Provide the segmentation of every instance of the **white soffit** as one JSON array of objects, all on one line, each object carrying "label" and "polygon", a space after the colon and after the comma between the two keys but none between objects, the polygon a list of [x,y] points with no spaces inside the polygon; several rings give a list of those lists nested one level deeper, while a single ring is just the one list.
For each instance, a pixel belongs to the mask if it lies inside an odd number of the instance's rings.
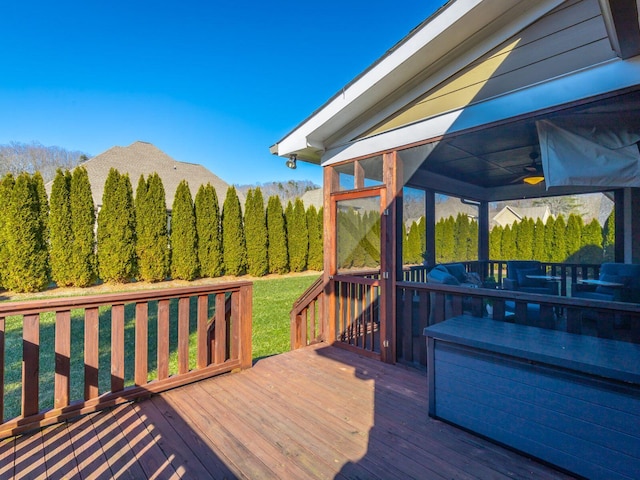
[{"label": "white soffit", "polygon": [[[300,154],[311,147],[317,151],[325,148],[324,141],[374,107],[402,86],[409,83],[422,72],[436,64],[440,65],[432,80],[434,86],[507,39],[512,35],[554,8],[562,4],[564,0],[523,0],[506,2],[502,0],[455,0],[445,6],[408,36],[377,62],[347,86],[274,146],[272,152],[284,157],[294,153]],[[389,110],[397,109],[399,103],[407,103],[415,98],[417,92],[409,91],[395,102]],[[489,31],[487,26],[501,21],[505,28]],[[447,57],[455,50],[454,63],[449,62]],[[474,35],[479,37],[477,42],[468,42]],[[466,45],[467,51],[459,52],[461,44]],[[378,113],[379,118],[388,115],[387,111]],[[424,83],[420,89],[424,92]]]},{"label": "white soffit", "polygon": [[322,158],[322,166],[383,151],[466,130],[472,128],[586,99],[640,84],[640,56],[626,61],[614,60],[568,75],[560,77],[455,111],[446,113],[432,118],[326,151]]}]

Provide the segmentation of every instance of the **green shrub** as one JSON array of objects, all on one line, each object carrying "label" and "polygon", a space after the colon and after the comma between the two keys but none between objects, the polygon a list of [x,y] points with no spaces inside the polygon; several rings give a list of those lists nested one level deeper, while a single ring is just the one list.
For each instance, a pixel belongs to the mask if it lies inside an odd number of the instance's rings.
[{"label": "green shrub", "polygon": [[49,250],[50,254],[51,276],[58,286],[65,287],[73,284],[72,274],[73,270],[72,258],[74,250],[71,204],[71,175],[69,171],[63,172],[62,169],[58,169],[51,188],[49,225],[50,237]]},{"label": "green shrub", "polygon": [[95,231],[95,209],[88,174],[85,168],[80,166],[74,169],[71,177],[70,196],[72,227],[73,248],[71,261],[72,269],[71,279],[74,286],[81,287],[89,286],[96,282],[97,274],[96,240]]},{"label": "green shrub", "polygon": [[266,220],[264,202],[261,190],[258,186],[255,191],[250,189],[248,193],[245,208],[244,225],[246,238],[248,273],[257,277],[265,275],[268,271],[268,252]]},{"label": "green shrub", "polygon": [[309,238],[307,222],[305,210],[302,201],[298,198],[296,200],[291,213],[290,220],[287,226],[289,245],[289,262],[291,271],[296,272],[301,272],[306,270],[309,244]]},{"label": "green shrub", "polygon": [[319,271],[323,270],[323,254],[322,231],[323,227],[321,221],[321,213],[317,212],[314,206],[312,204],[307,210],[306,214],[309,239],[309,246],[307,267],[311,270]]},{"label": "green shrub", "polygon": [[131,184],[127,174],[121,175],[116,169],[111,168],[105,183],[102,207],[98,216],[98,228],[97,239],[99,270],[100,276],[104,282],[122,283],[130,281],[134,276],[136,270],[135,223],[135,214]]},{"label": "green shrub", "polygon": [[198,257],[200,268],[200,274],[204,277],[218,277],[222,275],[224,270],[222,250],[222,244],[221,221],[219,208],[219,204],[216,191],[208,182],[207,185],[201,185],[196,195],[195,201],[196,224],[198,243]]},{"label": "green shrub", "polygon": [[230,187],[227,191],[227,194],[223,205],[222,222],[223,244],[223,255],[225,270],[226,274],[238,276],[246,273],[247,263],[247,250],[240,202],[234,187]]},{"label": "green shrub", "polygon": [[268,243],[268,250],[269,272],[276,274],[283,274],[289,272],[287,242],[284,217],[281,202],[278,196],[272,196],[268,199],[267,206],[267,221]]},{"label": "green shrub", "polygon": [[146,181],[142,175],[138,183],[135,202],[137,238],[136,247],[137,256],[138,276],[142,281],[155,282],[164,280],[169,275],[169,249],[168,222],[165,193],[162,181],[158,174],[154,172]]},{"label": "green shrub", "polygon": [[187,182],[183,179],[178,186],[176,192],[172,208],[171,229],[171,274],[174,279],[191,280],[197,277],[199,269],[197,251],[197,240],[196,223],[194,207],[189,187]]}]

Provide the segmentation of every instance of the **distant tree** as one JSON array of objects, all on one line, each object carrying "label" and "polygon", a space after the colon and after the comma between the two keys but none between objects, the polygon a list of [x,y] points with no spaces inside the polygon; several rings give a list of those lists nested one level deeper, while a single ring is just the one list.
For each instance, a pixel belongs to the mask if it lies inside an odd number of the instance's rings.
[{"label": "distant tree", "polygon": [[95,230],[95,210],[92,193],[87,171],[83,166],[74,168],[71,179],[70,194],[73,245],[71,262],[72,266],[72,284],[77,287],[85,287],[91,285],[96,281],[97,273],[96,241]]},{"label": "distant tree", "polygon": [[196,278],[199,270],[197,250],[197,240],[196,221],[194,207],[188,183],[183,179],[178,186],[175,195],[172,207],[171,228],[170,240],[171,244],[171,274],[173,279],[192,280]]},{"label": "distant tree", "polygon": [[307,222],[309,237],[308,270],[323,271],[323,250],[321,217],[313,205],[311,205],[306,212]]},{"label": "distant tree", "polygon": [[290,218],[290,225],[288,222],[289,255],[290,269],[294,272],[300,272],[306,270],[308,253],[309,241],[308,228],[306,219],[306,215],[303,203],[300,199],[296,199]]},{"label": "distant tree", "polygon": [[538,218],[535,223],[534,229],[534,233],[532,253],[532,259],[540,261],[544,261],[546,257],[545,248],[545,226],[541,218]]},{"label": "distant tree", "polygon": [[585,263],[598,264],[602,263],[603,257],[603,250],[602,243],[603,239],[602,232],[602,228],[597,219],[593,219],[591,222],[584,226],[582,231],[580,255],[578,259],[579,263]]},{"label": "distant tree", "polygon": [[516,249],[515,240],[513,236],[513,232],[510,225],[506,225],[502,233],[501,244],[501,252],[504,259],[512,259],[516,258]]},{"label": "distant tree", "polygon": [[535,225],[532,219],[524,218],[519,224],[519,228],[517,230],[516,245],[519,259],[528,260],[532,259],[533,253],[533,240]]},{"label": "distant tree", "polygon": [[266,215],[263,196],[260,188],[258,187],[254,190],[250,189],[247,194],[245,206],[245,211],[244,222],[247,250],[247,255],[248,273],[257,277],[264,276],[268,271],[268,239],[266,221]]},{"label": "distant tree", "polygon": [[195,202],[196,222],[198,242],[198,258],[200,266],[200,274],[204,277],[218,277],[222,275],[224,271],[222,245],[221,219],[217,194],[215,188],[209,183],[206,185],[201,185],[196,195]]},{"label": "distant tree", "polygon": [[615,208],[606,220],[605,225],[603,231],[603,260],[606,262],[615,262]]},{"label": "distant tree", "polygon": [[138,277],[142,280],[150,282],[163,281],[169,275],[169,247],[168,218],[166,208],[166,200],[164,188],[162,181],[158,174],[154,173],[145,180],[141,174],[136,191],[135,207],[136,213],[137,238],[136,247],[138,271]]},{"label": "distant tree", "polygon": [[223,255],[226,274],[236,276],[245,275],[247,267],[247,251],[245,234],[240,203],[235,189],[232,185],[227,191],[226,197],[223,205],[222,222],[223,244]]},{"label": "distant tree", "polygon": [[547,220],[545,224],[544,245],[545,256],[541,261],[549,262],[553,262],[554,260],[553,254],[554,250],[555,228],[555,218],[551,216]]},{"label": "distant tree", "polygon": [[501,246],[503,227],[499,225],[492,228],[489,234],[489,258],[492,260],[498,260],[502,259]]},{"label": "distant tree", "polygon": [[566,233],[566,223],[563,215],[559,215],[555,221],[554,228],[552,250],[552,261],[558,263],[565,262],[567,257]]},{"label": "distant tree", "polygon": [[418,264],[422,262],[421,253],[420,237],[419,226],[417,222],[413,221],[411,224],[407,237],[406,248],[406,262],[409,264]]},{"label": "distant tree", "polygon": [[46,227],[44,223],[42,212],[47,208],[41,204],[42,200],[38,183],[42,180],[24,173],[18,176],[13,188],[10,202],[7,206],[7,248],[8,252],[7,273],[4,283],[6,288],[16,292],[35,292],[43,290],[49,284],[49,271]]},{"label": "distant tree", "polygon": [[86,154],[76,151],[70,151],[60,147],[54,146],[45,146],[37,142],[28,143],[12,142],[5,145],[0,145],[0,176],[10,172],[16,175],[23,172],[34,174],[36,171],[41,173],[45,181],[49,181],[53,179],[58,168],[64,170],[71,169],[77,165],[84,158],[88,158]]},{"label": "distant tree", "polygon": [[9,222],[9,214],[12,197],[12,193],[15,183],[14,176],[10,173],[6,173],[0,181],[0,204],[2,207],[0,210],[0,285],[6,286],[5,281],[9,272],[8,269],[9,254],[8,250]]},{"label": "distant tree", "polygon": [[268,250],[269,270],[270,273],[281,274],[289,272],[288,254],[285,223],[281,202],[278,196],[272,196],[268,198],[267,209]]},{"label": "distant tree", "polygon": [[102,206],[98,216],[97,243],[98,251],[99,273],[104,282],[120,283],[129,282],[133,277],[136,270],[136,242],[135,214],[132,188],[128,174],[121,175],[116,169],[111,168],[105,183]]},{"label": "distant tree", "polygon": [[65,287],[73,285],[73,264],[72,260],[74,249],[71,203],[71,173],[67,170],[58,169],[51,188],[49,225],[50,231],[50,240],[49,247],[51,271],[52,278],[59,287]]}]

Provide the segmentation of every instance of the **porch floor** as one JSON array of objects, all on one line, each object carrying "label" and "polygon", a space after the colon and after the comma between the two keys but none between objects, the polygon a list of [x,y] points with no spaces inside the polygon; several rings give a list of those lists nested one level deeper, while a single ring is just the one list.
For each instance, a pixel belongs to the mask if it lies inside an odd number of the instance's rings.
[{"label": "porch floor", "polygon": [[434,478],[550,479],[571,478],[548,467],[427,416],[427,386],[424,372],[383,364],[337,348],[320,344],[258,361],[252,369],[199,382],[164,393],[147,400],[122,406],[19,437],[0,442],[0,478],[261,478],[378,478],[383,479]]}]

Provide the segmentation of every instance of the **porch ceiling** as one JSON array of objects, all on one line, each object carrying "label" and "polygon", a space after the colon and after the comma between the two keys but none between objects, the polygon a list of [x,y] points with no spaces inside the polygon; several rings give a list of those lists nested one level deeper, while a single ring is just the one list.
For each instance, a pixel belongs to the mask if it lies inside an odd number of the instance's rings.
[{"label": "porch ceiling", "polygon": [[[551,188],[547,191],[545,184],[529,185],[523,182],[524,177],[532,174],[526,170],[534,163],[541,169],[540,149],[536,125],[536,120],[557,118],[567,115],[578,115],[583,125],[592,128],[613,117],[617,126],[636,132],[640,132],[640,92],[636,91],[549,113],[542,113],[538,115],[464,133],[443,137],[434,149],[421,164],[408,182],[413,186],[432,187],[435,179],[439,188],[460,193],[461,187],[468,186],[472,198],[492,200],[568,193],[565,189]],[[582,187],[578,191],[595,190]]]}]

